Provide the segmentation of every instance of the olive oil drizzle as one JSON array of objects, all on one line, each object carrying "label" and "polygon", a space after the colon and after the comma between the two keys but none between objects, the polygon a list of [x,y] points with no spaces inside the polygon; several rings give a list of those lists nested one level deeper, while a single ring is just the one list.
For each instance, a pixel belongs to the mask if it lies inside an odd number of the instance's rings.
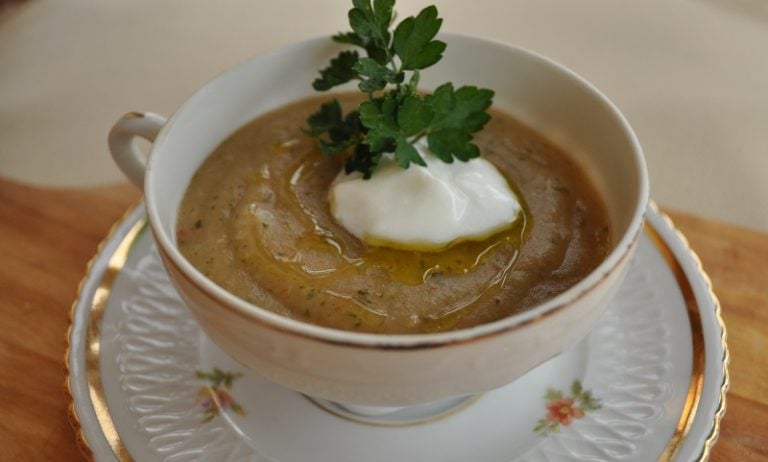
[{"label": "olive oil drizzle", "polygon": [[[349,246],[350,236],[340,236],[344,231],[324,223],[309,204],[305,203],[300,190],[302,182],[311,180],[317,162],[328,161],[314,154],[309,154],[293,166],[289,181],[281,183],[277,192],[287,199],[287,206],[301,211],[306,231],[297,237],[294,246],[296,251],[290,255],[273,253],[262,247],[261,251],[284,264],[284,268],[295,275],[292,277],[330,280],[319,293],[337,300],[336,307],[370,327],[374,327],[384,322],[389,317],[385,309],[379,306],[381,302],[364,288],[341,290],[335,289],[332,280],[338,280],[369,271],[384,271],[392,282],[412,286],[417,286],[444,275],[458,275],[468,273],[476,269],[490,256],[500,252],[504,255],[504,263],[487,281],[483,288],[472,296],[453,301],[439,312],[413,321],[422,324],[427,331],[449,329],[480,300],[493,298],[504,286],[507,277],[514,267],[524,240],[530,229],[530,218],[524,203],[522,216],[508,228],[493,235],[482,241],[470,241],[459,243],[439,252],[409,251],[365,245]],[[302,251],[313,251],[336,254],[337,259],[330,265],[321,268],[311,267],[303,262]]]}]

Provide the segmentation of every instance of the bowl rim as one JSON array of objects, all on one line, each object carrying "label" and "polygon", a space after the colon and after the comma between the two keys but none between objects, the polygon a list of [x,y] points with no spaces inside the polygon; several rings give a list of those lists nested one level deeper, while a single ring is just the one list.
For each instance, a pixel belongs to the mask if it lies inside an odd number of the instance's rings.
[{"label": "bowl rim", "polygon": [[453,33],[442,33],[438,35],[448,41],[466,41],[473,46],[497,48],[504,52],[519,53],[565,76],[584,89],[616,119],[630,143],[632,159],[640,176],[636,193],[638,198],[629,225],[607,257],[584,278],[560,294],[532,308],[495,321],[471,327],[449,331],[417,334],[390,334],[355,332],[312,324],[278,314],[246,301],[227,291],[209,279],[187,261],[160,225],[162,221],[156,206],[153,182],[154,174],[153,161],[179,116],[199,99],[207,95],[211,87],[217,82],[265,59],[309,47],[321,47],[331,41],[328,36],[317,37],[287,45],[251,58],[216,76],[195,91],[174,113],[163,127],[153,143],[148,160],[144,183],[145,199],[151,229],[166,264],[172,265],[181,276],[216,303],[251,321],[255,321],[272,330],[326,343],[351,347],[396,350],[422,349],[470,342],[522,328],[560,312],[598,287],[626,260],[638,241],[642,230],[649,199],[649,184],[647,170],[641,146],[629,123],[614,103],[591,83],[562,64],[528,49],[491,39]]}]

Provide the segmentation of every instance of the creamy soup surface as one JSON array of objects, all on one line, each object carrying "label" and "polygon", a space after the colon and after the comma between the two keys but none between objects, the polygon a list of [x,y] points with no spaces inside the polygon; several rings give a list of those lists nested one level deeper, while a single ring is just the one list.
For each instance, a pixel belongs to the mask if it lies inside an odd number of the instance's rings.
[{"label": "creamy soup surface", "polygon": [[[366,245],[333,221],[327,198],[328,187],[342,167],[344,160],[324,156],[317,148],[315,139],[301,133],[307,117],[332,96],[325,95],[285,106],[256,119],[234,133],[211,154],[192,179],[181,206],[177,226],[177,243],[181,252],[199,270],[223,288],[248,301],[285,316],[320,325],[354,331],[398,334],[434,332],[463,328],[493,321],[530,308],[566,290],[593,270],[611,249],[611,232],[605,207],[584,173],[563,151],[513,118],[497,110],[491,110],[492,119],[474,139],[481,151],[506,177],[524,205],[524,214],[511,228],[479,242],[464,242],[439,252],[406,251]],[[358,101],[358,95],[334,94],[347,109]]]}]

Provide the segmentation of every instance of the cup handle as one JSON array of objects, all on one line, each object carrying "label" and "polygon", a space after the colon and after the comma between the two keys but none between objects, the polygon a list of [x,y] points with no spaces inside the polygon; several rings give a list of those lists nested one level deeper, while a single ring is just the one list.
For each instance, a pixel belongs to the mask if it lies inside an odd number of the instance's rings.
[{"label": "cup handle", "polygon": [[149,113],[130,112],[122,116],[114,125],[110,131],[108,138],[109,149],[115,162],[130,181],[143,189],[144,178],[146,167],[146,158],[134,143],[134,138],[138,136],[153,142],[166,122],[165,118],[157,114]]}]

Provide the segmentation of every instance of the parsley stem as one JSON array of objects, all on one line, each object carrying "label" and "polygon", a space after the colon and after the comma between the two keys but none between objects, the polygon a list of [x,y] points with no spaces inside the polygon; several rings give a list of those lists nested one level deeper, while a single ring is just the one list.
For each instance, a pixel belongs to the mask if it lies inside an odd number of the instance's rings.
[{"label": "parsley stem", "polygon": [[408,141],[412,144],[414,144],[419,141],[425,136],[428,135],[428,131],[425,130],[416,135],[410,140]]}]

